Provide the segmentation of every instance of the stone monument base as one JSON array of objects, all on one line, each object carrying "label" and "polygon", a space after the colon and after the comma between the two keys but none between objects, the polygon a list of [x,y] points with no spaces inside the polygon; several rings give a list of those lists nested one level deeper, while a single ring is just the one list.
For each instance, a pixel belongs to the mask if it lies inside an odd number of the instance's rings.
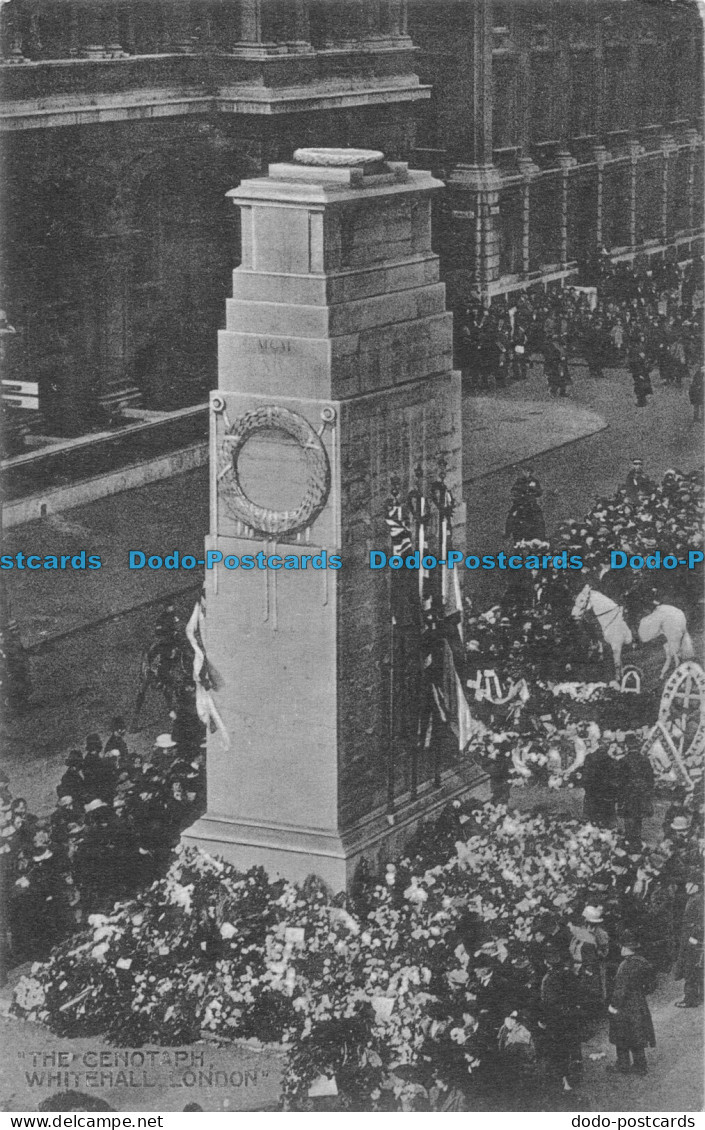
[{"label": "stone monument base", "polygon": [[392,816],[380,808],[352,831],[338,836],[318,829],[289,826],[273,822],[247,823],[209,812],[182,834],[182,843],[218,857],[243,870],[259,865],[264,867],[271,878],[283,877],[300,882],[312,875],[319,877],[334,891],[349,889],[360,861],[364,858],[374,872],[399,855],[422,821],[434,821],[447,804],[465,795],[482,781],[482,773],[473,767],[463,778],[453,772],[445,773],[439,788],[427,783],[419,788],[417,797],[399,804]]}]

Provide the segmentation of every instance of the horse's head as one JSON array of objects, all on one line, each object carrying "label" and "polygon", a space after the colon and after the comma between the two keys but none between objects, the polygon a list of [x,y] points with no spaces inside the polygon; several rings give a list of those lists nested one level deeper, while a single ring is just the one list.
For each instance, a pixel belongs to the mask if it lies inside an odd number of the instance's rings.
[{"label": "horse's head", "polygon": [[589,606],[591,593],[590,585],[586,583],[578,595],[572,609],[572,617],[577,620],[581,619],[585,614]]}]

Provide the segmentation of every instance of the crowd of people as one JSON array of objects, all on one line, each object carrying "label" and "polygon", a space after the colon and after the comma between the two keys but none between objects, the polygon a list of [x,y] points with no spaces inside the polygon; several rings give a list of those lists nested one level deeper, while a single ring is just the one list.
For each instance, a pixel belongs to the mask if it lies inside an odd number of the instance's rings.
[{"label": "crowd of people", "polygon": [[[580,1045],[593,1019],[607,1016],[610,1042],[616,1046],[616,1070],[622,1073],[647,1074],[646,1047],[655,1046],[655,1035],[646,997],[656,986],[657,974],[671,972],[676,981],[683,981],[684,996],[675,1002],[678,1008],[696,1008],[703,1002],[703,941],[702,788],[696,797],[677,796],[665,817],[664,838],[652,859],[656,867],[638,869],[636,882],[615,898],[614,872],[627,873],[627,858],[615,859],[608,873],[594,876],[592,901],[582,910],[582,923],[563,924],[555,915],[545,915],[540,932],[547,942],[536,958],[548,968],[540,985],[544,1023],[548,1031],[547,1056],[567,1089],[575,1084],[581,1065]],[[601,825],[614,819],[615,796],[606,794],[604,784],[613,774],[601,775],[598,812],[594,814],[595,798],[586,778],[586,817]],[[624,808],[625,827],[631,819]]]},{"label": "crowd of people", "polygon": [[29,960],[45,959],[55,944],[85,923],[89,914],[108,910],[116,900],[127,899],[165,873],[180,833],[205,809],[205,759],[202,727],[187,711],[175,712],[171,733],[158,735],[150,756],[143,760],[129,749],[124,720],[116,716],[106,741],[97,732],[87,735],[84,750],[70,750],[57,790],[57,805],[48,818],[36,818],[23,797],[13,797],[8,777],[0,774],[0,965],[7,967]]},{"label": "crowd of people", "polygon": [[586,361],[591,378],[603,378],[607,368],[627,367],[632,375],[637,407],[645,407],[653,392],[652,375],[656,369],[663,384],[678,388],[692,376],[689,392],[696,420],[702,418],[703,345],[702,258],[680,267],[673,259],[614,263],[604,250],[593,263],[583,265],[581,285],[549,290],[522,291],[519,295],[497,296],[488,309],[478,299],[457,315],[457,363],[469,383],[481,389],[527,379],[530,367],[540,355],[550,394],[564,398],[572,380],[570,360],[579,357]]}]

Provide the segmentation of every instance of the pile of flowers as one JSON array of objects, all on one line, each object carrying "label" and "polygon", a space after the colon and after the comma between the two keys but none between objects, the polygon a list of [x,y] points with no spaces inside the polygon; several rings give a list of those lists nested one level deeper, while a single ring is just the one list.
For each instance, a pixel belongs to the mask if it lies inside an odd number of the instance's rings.
[{"label": "pile of flowers", "polygon": [[601,875],[600,902],[619,901],[649,862],[649,851],[630,857],[614,832],[570,820],[508,812],[506,807],[455,802],[434,826],[421,829],[402,860],[388,866],[382,882],[362,873],[353,896],[332,896],[318,880],[299,885],[270,881],[260,869],[242,873],[193,849],[181,849],[169,872],[137,902],[116,905],[112,914],[91,916],[86,929],[18,983],[13,1007],[16,1014],[43,1022],[60,1035],[104,1035],[117,1045],[190,1043],[204,1033],[222,1039],[254,1039],[283,1046],[288,1052],[283,1101],[286,1110],[312,1109],[317,1094],[336,1094],[341,1109],[382,1110],[439,1106],[452,1091],[470,1092],[486,1083],[501,1055],[498,1033],[514,1011],[530,1017],[537,1000],[538,980],[532,957],[541,911],[577,921],[583,906],[598,897],[592,886]]},{"label": "pile of flowers", "polygon": [[[505,756],[509,764],[509,782],[513,787],[535,785],[555,789],[580,787],[580,769],[589,751],[596,748],[602,737],[610,747],[620,746],[626,754],[625,731],[601,730],[596,722],[570,722],[563,726],[556,725],[547,715],[536,721],[531,729],[522,732],[506,731],[494,731],[486,728],[476,729],[464,753],[486,771],[491,771],[490,762]],[[646,743],[651,728],[645,725],[632,729],[643,748]],[[669,759],[665,758],[665,772],[657,775],[666,783],[672,783],[675,778]]]},{"label": "pile of flowers", "polygon": [[616,685],[602,682],[591,683],[563,682],[536,687],[536,708],[549,713],[556,722],[564,726],[582,721],[595,721],[602,729],[637,729],[648,724],[653,725],[658,715],[660,696],[655,691],[623,692]]}]

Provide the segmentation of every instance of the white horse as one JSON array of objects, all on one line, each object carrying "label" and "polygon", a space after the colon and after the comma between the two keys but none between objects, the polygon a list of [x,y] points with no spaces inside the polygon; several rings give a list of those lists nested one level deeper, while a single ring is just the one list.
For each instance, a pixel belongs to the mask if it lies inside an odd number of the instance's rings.
[{"label": "white horse", "polygon": [[642,618],[638,627],[639,638],[644,644],[661,636],[665,638],[664,649],[666,658],[660,673],[660,678],[664,677],[672,662],[675,670],[682,661],[693,659],[694,651],[692,640],[687,629],[687,622],[683,611],[676,607],[666,604],[659,604],[652,613]]},{"label": "white horse", "polygon": [[574,604],[572,611],[572,618],[579,621],[590,610],[595,614],[605,640],[612,652],[616,677],[621,678],[621,657],[623,646],[633,643],[633,636],[624,619],[622,607],[610,598],[585,584]]},{"label": "white horse", "polygon": [[[691,638],[687,630],[686,618],[683,612],[675,606],[660,603],[651,614],[642,618],[638,627],[639,639],[646,644],[662,635],[665,639],[664,648],[666,658],[659,677],[664,677],[672,662],[675,668],[684,660],[693,658],[694,650]],[[593,611],[599,623],[605,640],[612,650],[616,676],[621,678],[621,655],[623,647],[633,642],[633,636],[624,619],[622,608],[613,600],[586,584],[579,594],[572,609],[573,619],[580,620],[589,609]]]}]

